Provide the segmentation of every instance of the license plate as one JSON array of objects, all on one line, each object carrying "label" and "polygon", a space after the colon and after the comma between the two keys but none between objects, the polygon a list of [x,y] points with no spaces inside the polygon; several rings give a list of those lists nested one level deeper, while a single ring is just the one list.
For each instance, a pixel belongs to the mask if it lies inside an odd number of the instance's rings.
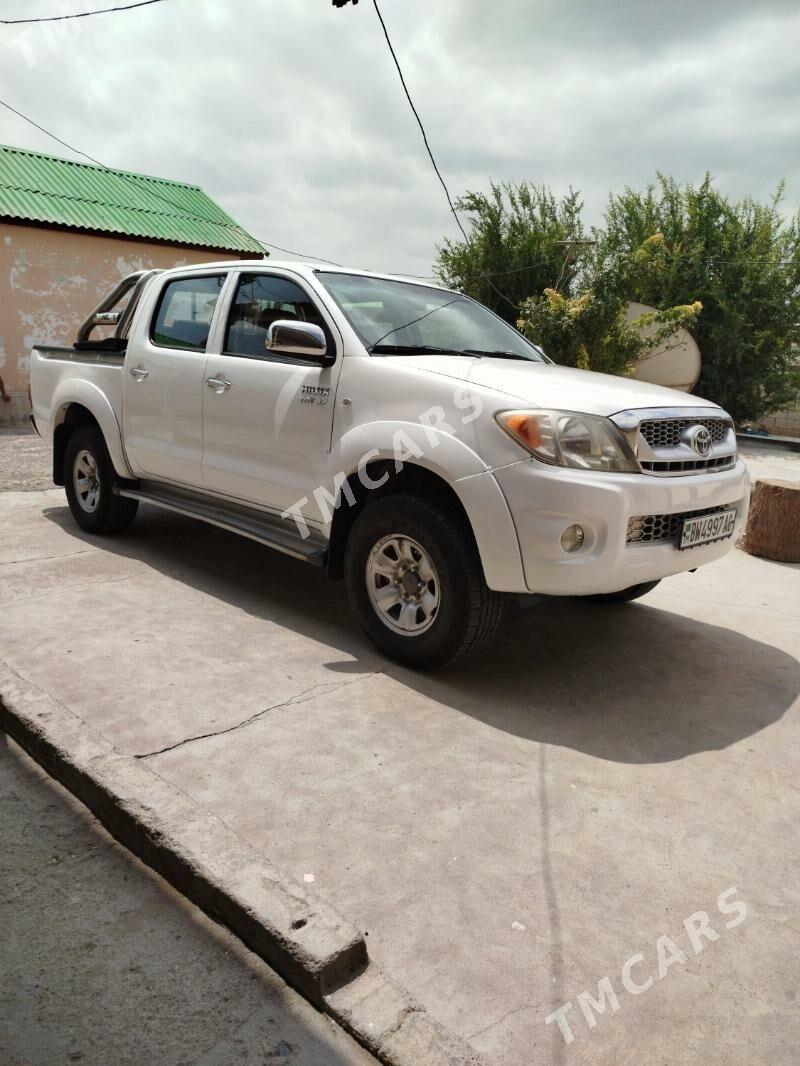
[{"label": "license plate", "polygon": [[686,519],[683,524],[678,549],[682,550],[729,537],[732,535],[735,526],[737,511],[733,508],[718,511],[701,516]]}]

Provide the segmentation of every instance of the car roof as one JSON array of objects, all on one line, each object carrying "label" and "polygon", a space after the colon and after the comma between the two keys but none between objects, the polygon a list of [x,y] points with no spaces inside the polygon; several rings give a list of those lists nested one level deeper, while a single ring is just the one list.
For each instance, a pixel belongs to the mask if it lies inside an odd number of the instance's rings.
[{"label": "car roof", "polygon": [[270,257],[268,260],[210,261],[206,263],[187,264],[164,271],[165,274],[182,274],[202,272],[212,269],[236,269],[250,272],[274,269],[284,269],[307,275],[320,271],[368,277],[424,285],[428,287],[449,291],[442,284],[430,279],[414,275],[394,274],[370,271],[360,268],[352,268],[311,260],[276,260]]}]

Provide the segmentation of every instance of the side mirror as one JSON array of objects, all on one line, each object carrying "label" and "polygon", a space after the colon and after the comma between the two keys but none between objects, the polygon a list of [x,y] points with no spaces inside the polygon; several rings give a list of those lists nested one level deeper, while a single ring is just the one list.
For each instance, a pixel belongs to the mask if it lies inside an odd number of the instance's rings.
[{"label": "side mirror", "polygon": [[289,355],[296,355],[322,362],[330,361],[327,352],[327,342],[323,329],[315,324],[292,320],[277,320],[268,327],[266,349],[271,352]]}]

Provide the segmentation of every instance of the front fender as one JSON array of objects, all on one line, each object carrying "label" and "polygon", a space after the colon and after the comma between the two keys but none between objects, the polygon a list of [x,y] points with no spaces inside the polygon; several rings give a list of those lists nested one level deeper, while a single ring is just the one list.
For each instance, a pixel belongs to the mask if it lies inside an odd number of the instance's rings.
[{"label": "front fender", "polygon": [[445,481],[458,496],[473,530],[488,586],[496,591],[525,592],[526,588],[517,533],[505,498],[494,476],[485,463],[469,446],[452,435],[427,425],[400,421],[382,421],[360,425],[348,431],[340,438],[331,454],[329,489],[344,478],[356,474],[369,463],[381,460],[402,461],[425,468]]},{"label": "front fender", "polygon": [[53,434],[64,420],[67,410],[71,404],[79,404],[88,410],[96,420],[103,434],[116,473],[121,477],[129,479],[134,477],[127,462],[124,450],[120,426],[111,403],[103,390],[90,381],[80,378],[69,378],[59,383],[53,395],[51,408],[53,412],[52,428]]},{"label": "front fender", "polygon": [[460,478],[487,471],[488,467],[469,446],[451,434],[421,423],[391,420],[371,422],[356,426],[344,433],[332,450],[330,460],[331,482],[339,471],[349,474],[358,470],[360,464],[381,459],[393,460],[399,457],[430,470],[451,484]]}]

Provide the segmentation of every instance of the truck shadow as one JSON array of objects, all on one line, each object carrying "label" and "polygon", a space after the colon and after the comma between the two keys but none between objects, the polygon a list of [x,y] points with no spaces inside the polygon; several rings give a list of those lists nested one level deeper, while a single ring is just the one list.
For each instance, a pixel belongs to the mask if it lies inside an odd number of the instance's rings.
[{"label": "truck shadow", "polygon": [[624,763],[660,763],[730,746],[778,720],[800,693],[800,663],[789,654],[738,632],[641,603],[611,607],[558,599],[508,616],[492,644],[456,667],[431,674],[415,673],[384,660],[366,640],[351,615],[342,582],[330,583],[320,571],[229,533],[171,514],[143,507],[136,523],[123,537],[98,540],[78,531],[66,507],[47,507],[43,514],[69,535],[110,552],[133,559],[254,616],[331,647],[347,656],[327,664],[332,673],[357,675],[381,672],[416,692],[517,737],[578,750],[601,759]]}]

